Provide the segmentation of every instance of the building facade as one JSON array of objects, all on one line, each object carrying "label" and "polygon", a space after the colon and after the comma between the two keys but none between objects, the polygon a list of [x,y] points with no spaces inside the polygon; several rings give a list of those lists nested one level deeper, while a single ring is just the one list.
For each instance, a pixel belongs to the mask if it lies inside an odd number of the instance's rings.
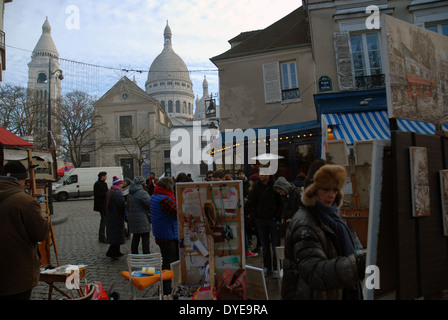
[{"label": "building facade", "polygon": [[[257,134],[261,129],[278,131],[278,154],[283,157],[279,162],[278,174],[293,180],[301,170],[306,170],[317,151],[318,131],[313,96],[316,91],[315,73],[309,26],[305,9],[301,7],[263,30],[244,32],[230,40],[231,48],[227,51],[210,59],[219,68],[220,98],[220,131],[228,129],[253,129]],[[230,172],[244,167],[247,176],[252,173],[250,164],[252,160],[246,153],[244,161],[237,163],[225,163],[225,169]],[[245,140],[246,148],[255,141]],[[270,150],[267,142],[266,150]]]},{"label": "building facade", "polygon": [[[328,1],[306,0],[302,2],[306,8],[310,26],[312,47],[315,66],[315,80],[318,85],[315,99],[317,118],[320,124],[322,137],[321,156],[325,157],[327,151],[327,141],[335,140],[345,140],[348,148],[359,142],[375,139],[390,139],[390,126],[388,115],[386,93],[386,75],[389,70],[384,59],[384,46],[388,45],[381,28],[382,16],[387,15],[417,26],[448,36],[448,5],[447,1],[431,0],[388,0],[368,1],[362,0],[354,1],[334,0]],[[434,124],[399,119],[392,130],[410,131],[427,134],[435,134]]]},{"label": "building facade", "polygon": [[144,91],[137,84],[124,76],[94,104],[95,110],[95,122],[98,129],[96,133],[94,151],[90,155],[89,166],[123,166],[124,177],[132,179],[138,175],[149,176],[150,171],[159,175],[170,172],[170,142],[169,137],[172,124],[168,116],[161,106],[159,102]]},{"label": "building facade", "polygon": [[0,3],[0,55],[0,83],[2,80],[2,71],[6,69],[6,57],[5,38],[4,25],[4,16],[5,4],[8,3],[12,2],[12,0],[1,0]]}]

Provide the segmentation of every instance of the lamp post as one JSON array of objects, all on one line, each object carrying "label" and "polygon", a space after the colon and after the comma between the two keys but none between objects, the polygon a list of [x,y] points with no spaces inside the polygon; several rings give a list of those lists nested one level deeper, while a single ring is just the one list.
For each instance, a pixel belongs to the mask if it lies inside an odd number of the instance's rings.
[{"label": "lamp post", "polygon": [[212,94],[210,94],[210,98],[205,100],[205,117],[208,118],[216,117],[216,104]]},{"label": "lamp post", "polygon": [[52,149],[52,141],[51,143],[52,138],[51,129],[52,131],[51,122],[51,79],[53,75],[56,76],[56,72],[60,74],[56,77],[60,80],[64,80],[63,79],[62,69],[58,69],[53,72],[51,70],[51,61],[52,57],[50,57],[49,60],[49,65],[48,86],[48,120],[47,127],[48,131],[47,135],[48,143],[48,149]]}]

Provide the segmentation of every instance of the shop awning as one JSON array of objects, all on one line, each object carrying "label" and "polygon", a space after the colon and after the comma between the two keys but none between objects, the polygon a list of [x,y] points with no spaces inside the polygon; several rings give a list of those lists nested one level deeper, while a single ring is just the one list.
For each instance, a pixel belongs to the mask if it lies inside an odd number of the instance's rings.
[{"label": "shop awning", "polygon": [[[348,144],[354,144],[355,141],[366,141],[376,139],[390,139],[390,129],[387,111],[373,111],[371,112],[343,113],[338,113],[324,114],[324,116],[328,126],[332,129],[335,139],[345,139]],[[401,119],[397,119],[397,125],[399,131],[419,133],[432,135],[436,133],[435,124]]]},{"label": "shop awning", "polygon": [[436,131],[435,124],[431,123],[422,122],[409,120],[397,119],[397,124],[399,131],[412,132],[431,135],[435,134]]},{"label": "shop awning", "polygon": [[374,111],[372,112],[342,113],[324,114],[326,121],[331,128],[334,135],[335,139],[345,139],[348,144],[354,144],[355,141],[366,141],[376,139],[390,139],[390,132],[387,113],[386,111]]}]

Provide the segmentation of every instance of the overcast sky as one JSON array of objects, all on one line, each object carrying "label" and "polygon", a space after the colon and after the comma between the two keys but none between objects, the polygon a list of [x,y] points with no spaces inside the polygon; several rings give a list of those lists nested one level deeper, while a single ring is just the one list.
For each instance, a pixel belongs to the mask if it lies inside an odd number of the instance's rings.
[{"label": "overcast sky", "polygon": [[[209,59],[230,49],[228,40],[245,31],[262,29],[267,27],[301,6],[301,0],[117,0],[15,0],[5,5],[4,28],[6,36],[6,69],[2,82],[26,86],[31,53],[42,33],[42,25],[47,15],[52,28],[52,36],[59,53],[60,58],[120,69],[141,70],[145,72],[126,72],[113,69],[99,68],[100,96],[109,89],[125,74],[131,79],[135,76],[138,84],[143,90],[150,65],[163,49],[163,33],[167,19],[172,31],[173,50],[184,60],[190,72],[195,96],[202,97],[202,81],[206,75],[209,85],[209,93],[218,94],[218,74],[215,66]],[[66,70],[65,86],[71,86],[70,71]],[[80,69],[89,72],[93,70],[85,67]],[[75,66],[65,63],[66,68]]]}]

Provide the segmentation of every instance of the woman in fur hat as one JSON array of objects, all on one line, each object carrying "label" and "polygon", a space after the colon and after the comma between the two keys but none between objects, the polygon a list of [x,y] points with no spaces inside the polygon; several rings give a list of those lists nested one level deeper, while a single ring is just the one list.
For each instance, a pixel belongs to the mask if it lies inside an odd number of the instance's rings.
[{"label": "woman in fur hat", "polygon": [[289,299],[330,300],[345,299],[362,299],[362,294],[360,282],[364,275],[363,257],[357,257],[351,234],[347,226],[338,216],[339,209],[343,202],[343,188],[346,182],[347,173],[344,167],[328,164],[323,164],[314,175],[313,180],[304,191],[301,198],[303,205],[293,217],[286,234],[285,249],[284,274],[282,284],[282,299]]}]

